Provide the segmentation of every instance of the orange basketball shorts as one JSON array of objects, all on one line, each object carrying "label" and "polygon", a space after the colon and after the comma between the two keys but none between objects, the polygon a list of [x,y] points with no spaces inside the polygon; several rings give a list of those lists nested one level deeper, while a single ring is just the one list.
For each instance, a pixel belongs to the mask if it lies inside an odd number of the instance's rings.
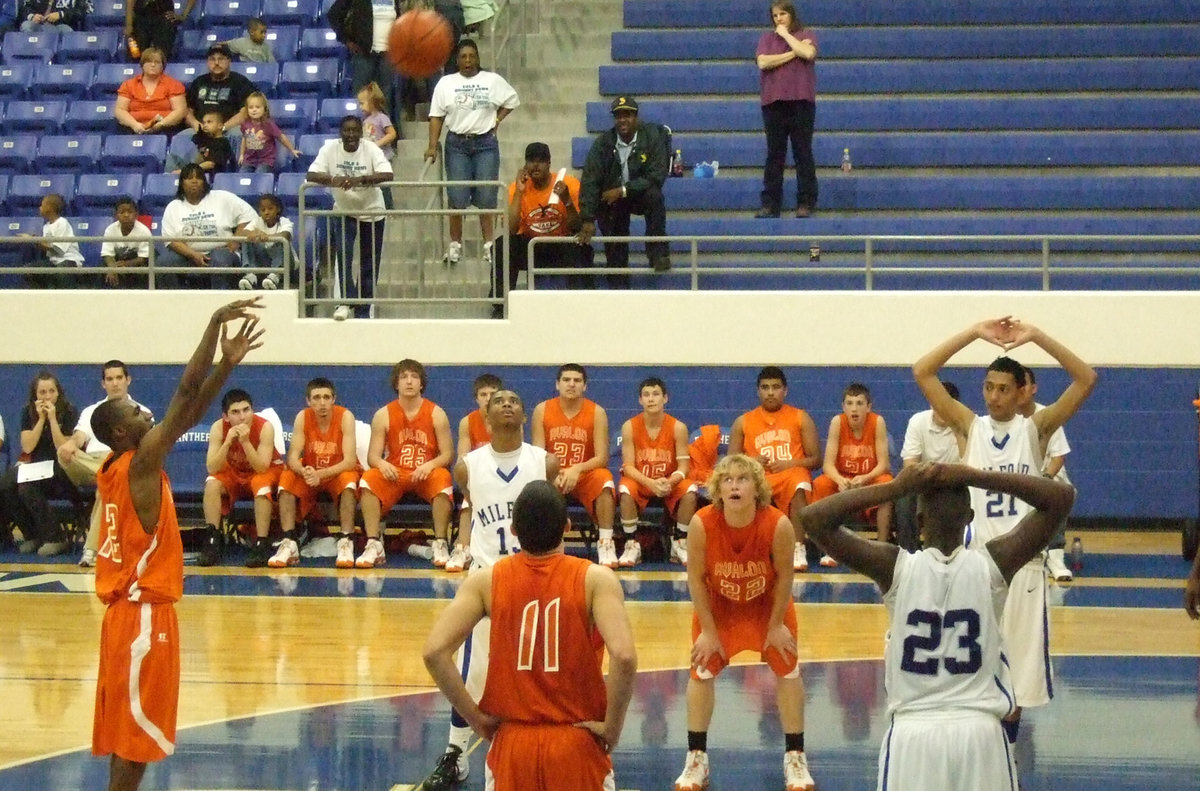
[{"label": "orange basketball shorts", "polygon": [[222,487],[222,515],[228,515],[233,504],[243,499],[253,499],[259,496],[264,496],[269,500],[274,500],[274,492],[279,483],[281,475],[285,468],[281,465],[271,465],[268,469],[260,473],[243,473],[227,467],[222,471],[208,476],[206,480],[216,480]]},{"label": "orange basketball shorts", "polygon": [[493,791],[600,791],[613,788],[611,759],[592,732],[572,725],[528,725],[508,722],[500,725],[487,755],[485,787]]},{"label": "orange basketball shorts", "polygon": [[359,484],[362,489],[371,491],[380,501],[382,513],[386,513],[407,493],[414,492],[423,500],[430,503],[440,494],[453,498],[453,484],[449,471],[444,468],[434,469],[423,481],[412,481],[410,470],[400,469],[398,479],[394,481],[388,480],[380,470],[373,468],[363,473]]},{"label": "orange basketball shorts", "polygon": [[592,519],[596,519],[595,508],[595,503],[605,489],[613,490],[614,486],[612,474],[608,469],[598,468],[587,472],[581,475],[575,486],[568,494],[578,500],[588,512]]},{"label": "orange basketball shorts", "polygon": [[[649,489],[633,479],[624,476],[620,479],[619,492],[630,496],[636,504],[639,512],[645,509],[653,495]],[[682,497],[688,493],[696,490],[696,483],[685,477],[676,483],[671,492],[663,499],[665,507],[670,514],[674,515]]]},{"label": "orange basketball shorts", "polygon": [[[696,679],[704,680],[716,677],[729,663],[732,658],[743,651],[755,651],[778,677],[793,677],[798,671],[798,656],[790,659],[775,648],[763,649],[768,630],[767,618],[728,618],[717,623],[718,637],[726,653],[724,660],[719,654],[714,655],[704,667],[692,667],[691,676]],[[785,612],[784,623],[795,641],[798,630],[794,605],[790,605]],[[699,620],[694,614],[692,628],[693,644],[701,632]]]},{"label": "orange basketball shorts", "polygon": [[775,473],[766,473],[766,480],[771,489],[773,505],[786,514],[790,513],[790,504],[800,489],[812,491],[813,483],[810,471],[806,468],[800,467],[794,467]]},{"label": "orange basketball shorts", "polygon": [[346,471],[325,480],[315,487],[308,485],[301,476],[297,475],[290,469],[285,469],[281,475],[278,488],[280,492],[286,491],[298,499],[297,516],[302,519],[306,517],[315,505],[317,496],[321,492],[325,492],[337,503],[342,491],[349,490],[357,496],[358,473],[352,470]]}]

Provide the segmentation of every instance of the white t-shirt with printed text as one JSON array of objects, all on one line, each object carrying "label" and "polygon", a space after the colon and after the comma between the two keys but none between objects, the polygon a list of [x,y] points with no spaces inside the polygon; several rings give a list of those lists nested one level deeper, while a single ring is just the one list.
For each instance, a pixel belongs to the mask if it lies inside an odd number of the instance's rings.
[{"label": "white t-shirt with printed text", "polygon": [[190,240],[186,243],[195,250],[202,252],[216,249],[228,243],[220,241],[207,241],[206,237],[231,236],[239,225],[250,222],[258,216],[253,208],[236,194],[223,190],[213,189],[195,205],[181,198],[172,201],[165,209],[161,224],[161,235],[165,237],[176,236],[196,237],[194,241]]},{"label": "white t-shirt with printed text", "polygon": [[518,94],[507,81],[496,73],[481,70],[469,79],[458,73],[446,75],[436,83],[429,112],[430,117],[442,117],[447,131],[462,135],[475,135],[484,134],[496,126],[497,111],[501,106],[511,110],[520,105]]},{"label": "white t-shirt with printed text", "polygon": [[128,235],[122,233],[120,222],[115,221],[106,227],[103,233],[104,241],[101,247],[101,258],[111,257],[118,260],[126,260],[130,258],[149,258],[152,235],[151,230],[139,221],[135,221]]},{"label": "white t-shirt with printed text", "polygon": [[[340,139],[333,139],[325,143],[308,169],[308,173],[320,173],[335,177],[359,177],[384,173],[391,175],[393,171],[391,165],[378,145],[366,139],[361,140],[357,149],[353,152],[346,151]],[[350,213],[356,219],[364,221],[374,221],[382,218],[377,213],[385,210],[382,189],[376,185],[348,190],[335,188],[331,190],[336,209]]]}]

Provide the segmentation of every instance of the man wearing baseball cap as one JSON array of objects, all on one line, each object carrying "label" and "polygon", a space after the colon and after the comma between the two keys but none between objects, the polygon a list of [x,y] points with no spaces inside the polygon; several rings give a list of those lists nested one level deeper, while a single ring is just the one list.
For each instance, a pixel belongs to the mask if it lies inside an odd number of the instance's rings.
[{"label": "man wearing baseball cap", "polygon": [[[589,244],[598,226],[603,236],[629,236],[631,214],[645,215],[646,236],[666,236],[666,224],[662,187],[668,175],[669,160],[668,143],[661,126],[639,122],[637,100],[629,96],[620,96],[613,101],[610,108],[614,118],[614,128],[602,133],[594,142],[588,154],[581,177],[580,212],[582,224],[577,237],[581,244]],[[671,269],[667,242],[646,242],[647,256],[654,271],[663,272]],[[628,267],[628,243],[605,241],[606,265],[611,268]],[[614,288],[629,288],[629,275],[608,275],[608,286]]]},{"label": "man wearing baseball cap", "polygon": [[258,89],[248,78],[231,70],[232,52],[223,42],[209,47],[207,54],[208,73],[196,77],[188,87],[186,93],[188,109],[185,122],[194,132],[200,130],[200,120],[206,112],[214,110],[221,112],[226,132],[235,151],[240,141],[240,123],[245,120],[244,106],[247,97]]}]

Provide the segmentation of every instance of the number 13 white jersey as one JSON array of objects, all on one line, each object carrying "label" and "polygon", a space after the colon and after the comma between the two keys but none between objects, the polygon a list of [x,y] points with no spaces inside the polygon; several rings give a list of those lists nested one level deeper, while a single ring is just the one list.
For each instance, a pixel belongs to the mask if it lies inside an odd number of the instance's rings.
[{"label": "number 13 white jersey", "polygon": [[[1042,455],[1039,450],[1038,431],[1032,420],[1020,414],[1007,423],[995,421],[987,416],[976,416],[969,431],[963,462],[971,467],[982,470],[1036,475],[1040,475]],[[971,504],[974,514],[972,522],[968,528],[965,542],[967,546],[981,546],[992,539],[1011,531],[1031,509],[1027,503],[1008,494],[970,488]]]},{"label": "number 13 white jersey", "polygon": [[546,479],[546,450],[522,442],[521,448],[500,454],[489,444],[468,453],[465,457],[467,467],[472,526],[470,550],[474,567],[491,567],[502,557],[519,551],[520,547],[512,528],[512,510],[516,499],[526,484],[532,481]]},{"label": "number 13 white jersey", "polygon": [[892,586],[883,599],[890,618],[885,655],[889,716],[899,713],[953,709],[966,709],[1004,716],[1012,710],[1013,702],[1007,661],[1003,655],[1000,622],[1008,589],[1002,574],[986,549],[958,548],[948,557],[933,547],[915,553],[899,552],[894,570]]}]

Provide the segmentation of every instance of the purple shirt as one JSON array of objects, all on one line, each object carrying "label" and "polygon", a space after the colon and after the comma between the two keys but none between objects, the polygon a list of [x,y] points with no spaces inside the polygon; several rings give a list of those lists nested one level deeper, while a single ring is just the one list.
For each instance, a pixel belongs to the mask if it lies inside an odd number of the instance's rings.
[{"label": "purple shirt", "polygon": [[[790,101],[803,100],[815,103],[816,84],[814,62],[797,58],[777,68],[766,70],[760,70],[761,104],[765,105],[778,101]],[[762,34],[757,47],[756,56],[785,54],[791,51],[790,45],[773,30]],[[810,41],[815,48],[817,44],[817,36],[812,30],[802,29],[792,34],[798,39]]]},{"label": "purple shirt", "polygon": [[244,143],[244,157],[241,164],[245,166],[253,166],[266,165],[273,168],[277,166],[277,142],[281,134],[279,127],[270,118],[265,118],[260,121],[245,120],[240,126]]},{"label": "purple shirt", "polygon": [[[381,111],[364,116],[363,121],[363,132],[366,137],[377,144],[386,132],[387,128],[393,126],[389,117]],[[386,157],[390,160],[395,156],[396,151],[394,143],[381,147]]]}]

